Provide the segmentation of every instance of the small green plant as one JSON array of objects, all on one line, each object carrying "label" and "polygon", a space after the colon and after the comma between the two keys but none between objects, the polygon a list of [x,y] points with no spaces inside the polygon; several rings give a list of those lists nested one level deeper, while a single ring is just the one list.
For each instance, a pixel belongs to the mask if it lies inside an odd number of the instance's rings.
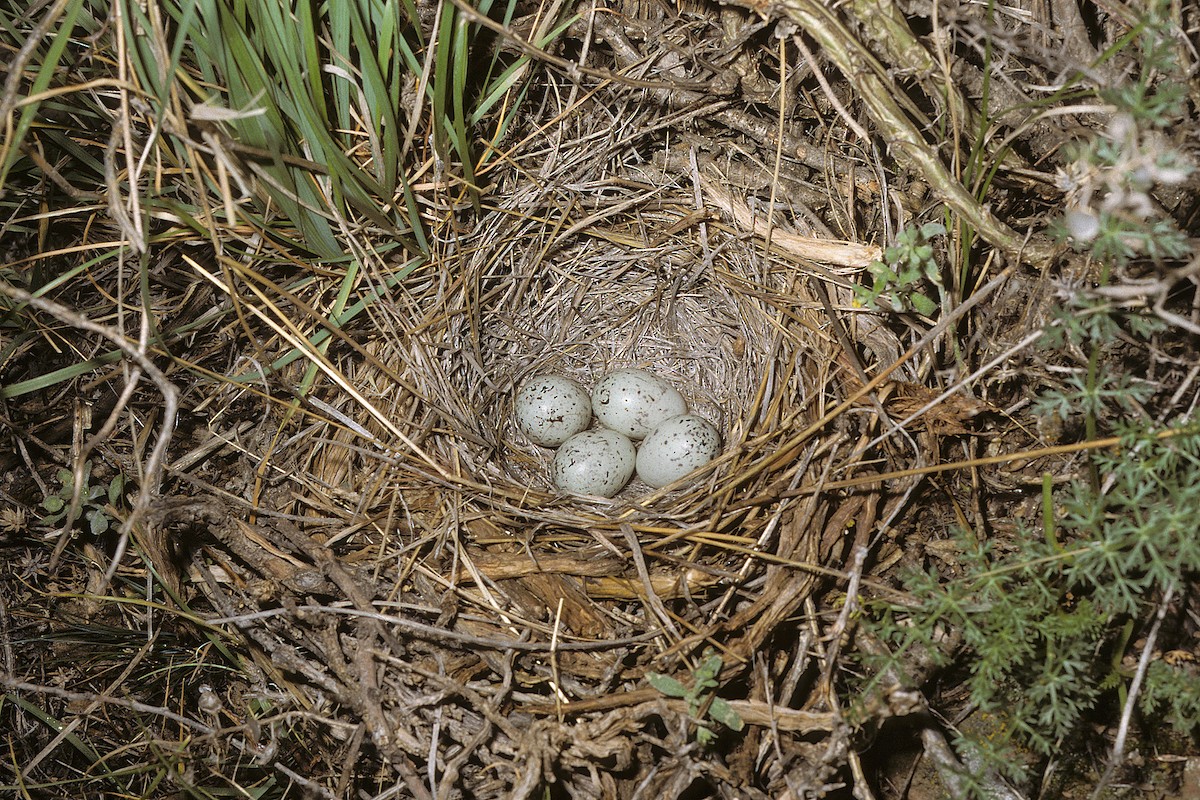
[{"label": "small green plant", "polygon": [[[84,463],[81,501],[82,516],[87,522],[92,535],[104,534],[111,527],[112,521],[108,508],[118,506],[123,496],[124,476],[118,472],[106,486],[99,483],[90,483],[92,463],[88,461]],[[59,469],[56,475],[61,486],[58,492],[46,496],[40,504],[45,514],[41,518],[42,523],[51,526],[59,525],[68,515],[74,491],[74,476],[71,470]]]},{"label": "small green plant", "polygon": [[[1175,730],[1187,730],[1194,727],[1200,716],[1200,682],[1197,678],[1194,664],[1189,664],[1186,659],[1157,660],[1149,665],[1145,687],[1139,699],[1142,713],[1149,718],[1162,719]],[[1189,651],[1183,651],[1188,657],[1193,657]]]},{"label": "small green plant", "polygon": [[[1063,289],[1066,300],[1042,338],[1041,347],[1072,369],[1060,386],[1042,393],[1033,408],[1038,415],[1084,416],[1086,439],[1097,440],[1103,428],[1120,436],[1120,447],[1094,454],[1088,476],[1055,492],[1049,475],[1044,486],[1041,530],[1022,527],[1004,543],[957,531],[957,570],[952,579],[934,567],[907,575],[904,586],[914,601],[908,605],[880,604],[864,617],[864,625],[891,645],[891,655],[867,661],[900,672],[914,653],[946,667],[955,662],[968,671],[965,683],[976,711],[1003,721],[987,740],[962,735],[955,747],[970,762],[1014,780],[1023,779],[1028,763],[1018,752],[1049,758],[1088,744],[1080,734],[1092,719],[1119,720],[1159,606],[1197,580],[1200,561],[1200,419],[1182,419],[1165,431],[1149,425],[1146,407],[1153,402],[1155,383],[1140,374],[1129,347],[1153,347],[1171,322],[1149,303],[1121,303],[1130,292],[1110,291],[1142,265],[1185,257],[1189,248],[1186,236],[1153,200],[1153,189],[1181,184],[1192,168],[1160,132],[1182,116],[1182,79],[1173,78],[1175,43],[1167,2],[1155,0],[1123,44],[1136,46],[1142,69],[1127,85],[1096,91],[1115,111],[1107,127],[1077,147],[1059,177],[1069,205],[1056,234],[1091,259],[1093,287],[1074,285]],[[1200,676],[1190,663],[1151,662],[1136,700],[1144,713],[1190,735],[1200,724]],[[1185,610],[1167,605],[1164,631],[1181,629]],[[953,653],[941,647],[950,629],[959,635],[963,648]],[[990,794],[985,786],[973,785],[978,797]]]},{"label": "small green plant", "polygon": [[[1048,757],[1079,732],[1087,714],[1104,707],[1118,716],[1120,699],[1132,675],[1125,649],[1152,617],[1161,594],[1195,580],[1200,570],[1200,542],[1193,533],[1200,524],[1200,431],[1194,423],[1165,438],[1140,429],[1126,429],[1121,450],[1097,456],[1097,466],[1112,488],[1105,493],[1079,481],[1062,501],[1063,515],[1045,531],[1021,531],[1013,548],[1002,551],[966,530],[957,533],[961,574],[950,582],[933,570],[909,575],[905,589],[920,601],[913,607],[883,606],[865,623],[894,647],[893,655],[877,666],[901,665],[906,654],[920,648],[945,665],[954,657],[936,646],[947,627],[961,632],[970,674],[966,682],[974,706],[1007,721],[1000,739],[985,743],[965,742],[963,748],[989,756],[989,766],[1010,778],[1021,779],[1021,765],[1010,753],[1018,747]],[[1183,666],[1159,662],[1148,674],[1140,700],[1142,707],[1188,734],[1200,720],[1200,676]]]},{"label": "small green plant", "polygon": [[709,648],[704,651],[700,665],[693,671],[691,685],[686,685],[673,677],[653,672],[647,673],[647,680],[651,686],[668,697],[680,698],[687,701],[690,715],[697,723],[697,742],[706,746],[714,740],[716,735],[704,720],[705,712],[708,717],[734,731],[741,731],[744,724],[741,718],[727,701],[715,696],[714,691],[719,685],[717,678],[722,666],[722,659]]},{"label": "small green plant", "polygon": [[1067,343],[1088,353],[1088,368],[1066,375],[1063,387],[1046,390],[1033,402],[1037,416],[1054,415],[1065,421],[1072,415],[1083,414],[1087,422],[1089,438],[1095,438],[1098,430],[1097,421],[1108,414],[1135,414],[1140,406],[1148,401],[1153,393],[1151,385],[1123,371],[1104,370],[1101,366],[1101,358],[1111,343],[1118,342],[1123,335],[1145,340],[1164,329],[1163,322],[1143,313],[1127,313],[1118,311],[1102,299],[1079,294],[1073,297],[1064,308],[1055,311],[1055,324],[1049,327],[1041,340],[1042,346],[1054,350]]},{"label": "small green plant", "polygon": [[1160,214],[1150,192],[1157,186],[1175,186],[1187,180],[1193,169],[1186,156],[1171,146],[1163,131],[1183,117],[1187,98],[1185,79],[1170,77],[1179,72],[1175,42],[1177,32],[1171,21],[1170,3],[1165,0],[1152,0],[1141,22],[1126,39],[1137,44],[1142,71],[1134,80],[1098,90],[1099,98],[1116,109],[1105,131],[1071,147],[1071,157],[1058,174],[1059,187],[1065,191],[1068,209],[1053,231],[1080,250],[1086,250],[1105,266],[1120,269],[1132,259],[1143,256],[1156,261],[1182,257],[1190,250],[1187,237],[1172,220]]},{"label": "small green plant", "polygon": [[946,233],[945,227],[939,223],[928,223],[918,227],[906,227],[897,235],[895,243],[886,249],[883,260],[874,262],[867,267],[873,281],[871,286],[855,286],[856,299],[862,306],[879,310],[881,297],[894,312],[915,312],[926,317],[938,309],[938,302],[929,296],[931,286],[939,298],[944,293],[940,267],[934,256],[933,239]]}]

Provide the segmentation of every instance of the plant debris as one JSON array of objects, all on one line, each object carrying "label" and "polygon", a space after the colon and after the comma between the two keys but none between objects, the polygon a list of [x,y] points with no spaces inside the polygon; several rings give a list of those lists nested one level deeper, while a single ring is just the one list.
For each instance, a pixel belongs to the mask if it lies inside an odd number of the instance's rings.
[{"label": "plant debris", "polygon": [[[1197,754],[1186,723],[1197,689],[1195,557],[1176,542],[1195,516],[1155,516],[1154,531],[1089,517],[1087,509],[1167,508],[1188,491],[1171,480],[1192,470],[1196,387],[1196,97],[1195,11],[1156,2],[1141,15],[1121,3],[990,5],[982,18],[951,2],[836,5],[815,2],[476,8],[458,2],[410,5],[400,30],[264,2],[251,24],[218,2],[228,40],[191,39],[161,85],[148,80],[185,19],[70,2],[5,17],[10,76],[1,99],[5,248],[0,267],[0,716],[7,746],[0,786],[24,794],[494,798],[1067,796],[1125,774],[1166,787],[1184,781]],[[679,489],[633,481],[609,501],[561,494],[548,478],[552,451],[528,441],[514,421],[513,395],[529,376],[552,371],[586,385],[621,366],[653,369],[721,428],[722,452]],[[274,12],[327,63],[304,77],[321,93],[223,78],[248,24],[264,37]],[[1112,572],[1131,600],[1118,610],[1079,571],[1095,541],[1137,562]],[[1097,661],[1029,673],[1021,655],[1077,646],[1077,622]],[[1072,687],[1068,710],[1045,701],[1054,736],[1015,694]],[[990,652],[975,601],[1013,615],[988,622],[1005,646]],[[319,133],[286,115],[306,102],[331,118]],[[1067,718],[1087,732],[1074,747],[1060,726]],[[393,74],[375,73],[394,33]],[[1136,762],[1133,749],[1178,760]]]}]

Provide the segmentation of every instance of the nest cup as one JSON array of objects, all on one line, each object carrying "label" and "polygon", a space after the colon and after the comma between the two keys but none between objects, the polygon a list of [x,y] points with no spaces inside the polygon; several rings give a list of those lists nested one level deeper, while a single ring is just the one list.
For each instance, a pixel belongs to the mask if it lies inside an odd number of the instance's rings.
[{"label": "nest cup", "polygon": [[[707,259],[699,244],[685,237],[662,249],[613,243],[630,241],[632,217],[557,245],[552,256],[541,258],[546,249],[501,248],[501,253],[476,252],[466,261],[462,292],[439,315],[445,325],[436,337],[455,346],[442,348],[441,371],[425,389],[457,412],[447,414],[435,449],[462,476],[468,503],[576,526],[611,520],[620,506],[626,519],[636,522],[639,510],[658,515],[669,513],[681,524],[723,527],[721,517],[736,498],[762,494],[789,464],[771,464],[788,438],[815,417],[817,390],[830,357],[794,263],[773,268],[751,244],[714,230]],[[589,389],[608,371],[629,366],[646,369],[671,382],[687,399],[690,411],[711,420],[723,435],[720,455],[679,489],[655,491],[636,478],[610,502],[560,494],[550,482],[550,464],[555,450],[531,444],[516,426],[513,399],[524,380],[549,371],[570,376]],[[484,236],[481,241],[507,241],[513,237]]]}]

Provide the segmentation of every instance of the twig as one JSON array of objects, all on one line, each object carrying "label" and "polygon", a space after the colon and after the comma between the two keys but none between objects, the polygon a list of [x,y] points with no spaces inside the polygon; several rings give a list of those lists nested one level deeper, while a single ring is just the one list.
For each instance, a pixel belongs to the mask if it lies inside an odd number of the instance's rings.
[{"label": "twig", "polygon": [[681,636],[672,619],[655,590],[636,534],[631,525],[622,522],[621,529],[630,548],[629,554],[633,561],[646,592],[645,601],[658,617],[664,627],[676,636],[677,640]]},{"label": "twig", "polygon": [[861,269],[882,257],[882,251],[877,245],[807,236],[784,229],[770,228],[770,218],[765,222],[760,221],[749,206],[721,187],[716,180],[705,176],[701,180],[710,205],[725,213],[739,227],[754,232],[764,227],[770,233],[770,245],[790,254],[826,265]]},{"label": "twig", "polygon": [[[941,730],[931,724],[921,729],[921,737],[925,753],[933,761],[936,771],[951,797],[969,797],[970,793],[967,778],[972,771],[960,762]],[[992,775],[980,775],[975,777],[977,781],[976,788],[980,795],[988,800],[1023,800],[1021,795]]]},{"label": "twig", "polygon": [[841,642],[852,616],[858,609],[857,597],[865,560],[868,554],[868,548],[861,545],[855,548],[846,591],[846,599],[842,609],[829,635],[830,643],[825,656],[822,678],[822,684],[827,687],[831,685],[834,666],[840,652]]},{"label": "twig", "polygon": [[10,690],[57,697],[72,703],[100,704],[125,708],[144,714],[150,714],[162,717],[201,734],[212,735],[218,732],[216,728],[177,713],[165,707],[151,705],[128,699],[101,695],[96,693],[70,691],[51,686],[35,684],[20,680],[4,671],[0,676],[0,684]]},{"label": "twig", "polygon": [[820,68],[816,59],[805,43],[802,36],[795,34],[791,37],[793,42],[810,65],[812,74],[818,81],[830,103],[846,125],[858,138],[862,143],[870,142],[870,136],[845,108]]},{"label": "twig", "polygon": [[1134,708],[1150,663],[1161,624],[1165,616],[1175,590],[1173,582],[1165,591],[1141,654],[1136,672],[1130,684],[1117,733],[1107,767],[1098,782],[1091,796],[1091,800],[1097,800],[1124,758],[1126,742]]},{"label": "twig", "polygon": [[[133,671],[155,645],[156,641],[152,639],[147,641],[108,685],[102,694],[97,695],[90,703],[67,724],[61,727],[53,738],[30,760],[21,765],[21,773],[25,776],[32,775],[39,764],[59,747],[62,741],[68,739],[83,722],[87,718],[102,705],[104,699],[123,685]],[[12,674],[11,667],[7,671]]]},{"label": "twig", "polygon": [[[100,324],[61,304],[0,281],[0,294],[44,312],[75,328],[91,332],[108,340],[139,366],[162,393],[164,403],[162,424],[158,438],[145,464],[145,475],[133,511],[120,527],[118,542],[111,562],[98,593],[102,592],[112,579],[128,545],[129,537],[134,526],[148,510],[153,499],[157,495],[162,476],[164,456],[171,439],[178,411],[178,390],[146,354],[145,350],[135,345],[117,331]],[[52,572],[64,546],[65,535],[57,547],[49,568]]]},{"label": "twig", "polygon": [[[338,614],[355,617],[366,617],[394,626],[406,629],[411,633],[433,641],[502,651],[539,652],[551,652],[551,642],[536,642],[513,639],[500,639],[467,634],[454,630],[418,622],[402,617],[337,606],[305,604],[287,608],[275,608],[242,614],[231,615],[205,620],[207,624],[216,625],[232,623],[241,626],[248,622],[298,613],[302,615],[308,613]],[[622,638],[568,642],[559,642],[553,646],[556,651],[600,651],[649,641],[664,634],[664,629],[656,628],[641,634]]]},{"label": "twig", "polygon": [[893,427],[880,434],[859,449],[861,454],[875,447],[896,432],[934,408],[947,398],[962,388],[971,384],[977,379],[985,375],[1000,364],[1037,341],[1045,332],[1045,328],[1039,328],[970,374],[954,383],[934,398],[904,418]]}]

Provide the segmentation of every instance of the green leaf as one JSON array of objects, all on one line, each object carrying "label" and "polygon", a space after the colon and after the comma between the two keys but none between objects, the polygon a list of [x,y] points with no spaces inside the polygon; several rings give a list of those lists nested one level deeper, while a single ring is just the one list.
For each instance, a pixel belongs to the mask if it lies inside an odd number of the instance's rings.
[{"label": "green leaf", "polygon": [[734,732],[741,731],[744,727],[744,722],[728,702],[720,698],[714,698],[709,708],[709,716],[714,720],[724,725]]},{"label": "green leaf", "polygon": [[649,672],[646,677],[647,681],[651,686],[665,695],[671,697],[675,697],[684,698],[689,696],[689,689],[673,677],[653,672]]},{"label": "green leaf", "polygon": [[915,311],[922,316],[928,316],[938,309],[937,303],[919,292],[915,292],[910,295],[909,299]]},{"label": "green leaf", "polygon": [[62,497],[55,495],[51,495],[44,498],[40,506],[46,511],[53,514],[61,511],[65,507],[65,502]]},{"label": "green leaf", "polygon": [[100,509],[93,509],[85,515],[89,523],[90,530],[93,535],[100,535],[109,529],[110,525],[110,520]]},{"label": "green leaf", "polygon": [[112,480],[108,486],[107,497],[110,504],[117,507],[123,495],[124,485],[124,477],[123,473],[118,473]]},{"label": "green leaf", "polygon": [[694,673],[695,682],[691,693],[700,696],[705,690],[718,687],[717,677],[722,666],[722,660],[720,655],[708,655]]}]

